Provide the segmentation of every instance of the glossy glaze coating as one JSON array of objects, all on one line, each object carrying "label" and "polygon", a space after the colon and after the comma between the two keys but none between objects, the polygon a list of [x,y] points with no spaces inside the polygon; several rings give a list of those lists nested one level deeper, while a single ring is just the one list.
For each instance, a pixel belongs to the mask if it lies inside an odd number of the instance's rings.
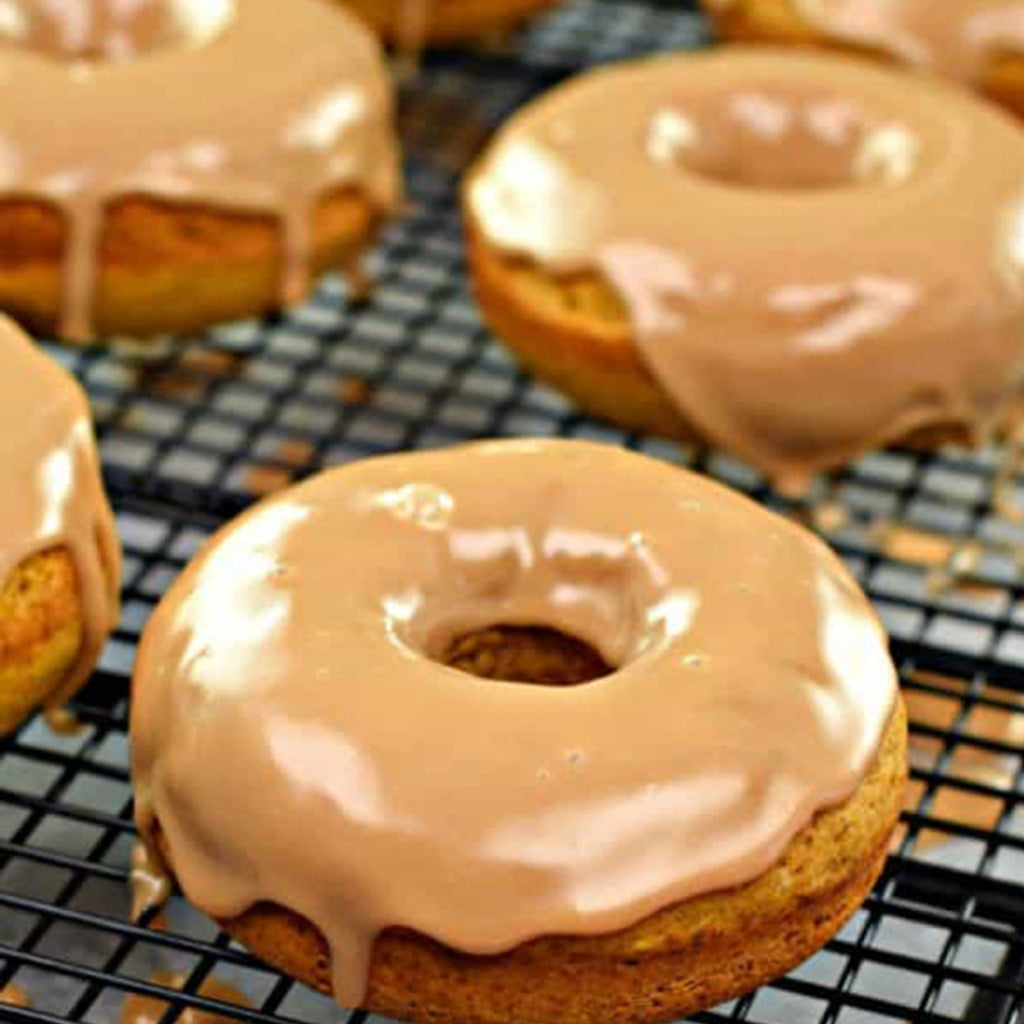
[{"label": "glossy glaze coating", "polygon": [[[329,472],[261,504],[211,540],[171,590],[146,629],[133,686],[132,739],[138,825],[151,844],[158,824],[178,883],[191,901],[214,917],[233,918],[260,901],[276,902],[315,923],[331,945],[336,997],[353,1006],[363,997],[374,937],[385,927],[404,926],[471,953],[496,953],[540,935],[609,933],[690,896],[749,881],[769,868],[816,811],[848,799],[870,767],[893,706],[896,684],[884,634],[865,599],[838,560],[812,535],[706,479],[625,451],[581,442],[525,440],[374,459]],[[592,645],[617,672],[585,685],[557,688],[482,680],[433,661],[455,635],[497,624],[555,627]]]},{"label": "glossy glaze coating", "polygon": [[170,897],[172,889],[170,879],[160,862],[150,853],[149,849],[144,843],[136,842],[132,850],[129,880],[131,891],[131,920],[136,923],[149,911],[162,907]]},{"label": "glossy glaze coating", "polygon": [[[804,21],[829,38],[888,54],[901,61],[975,85],[980,83],[993,60],[1005,53],[1024,53],[1024,3],[1019,0],[786,0]],[[742,0],[705,0],[709,9],[726,11]]]},{"label": "glossy glaze coating", "polygon": [[111,0],[5,0],[0,6],[0,108],[0,198],[37,199],[60,208],[68,227],[61,334],[76,340],[88,338],[104,206],[127,195],[275,214],[283,224],[282,301],[293,301],[305,293],[309,269],[311,216],[317,202],[329,188],[352,185],[383,211],[397,202],[399,185],[389,83],[377,43],[356,18],[326,0],[147,0],[128,4]]},{"label": "glossy glaze coating", "polygon": [[100,651],[118,619],[121,570],[121,552],[112,514],[102,486],[89,408],[85,394],[71,375],[43,353],[8,319],[0,317],[0,463],[0,581],[6,580],[17,566],[35,553],[62,546],[68,549],[75,567],[84,618],[84,640],[75,665],[65,681],[46,703],[49,708],[60,707],[85,681],[97,663]]},{"label": "glossy glaze coating", "polygon": [[466,193],[474,226],[493,247],[528,258],[556,276],[598,270],[624,300],[644,362],[683,414],[705,437],[744,456],[778,479],[795,481],[932,423],[978,430],[998,414],[1020,385],[1024,338],[1024,133],[1003,113],[950,87],[842,57],[745,47],[650,60],[590,73],[549,94],[510,121],[473,173]]}]

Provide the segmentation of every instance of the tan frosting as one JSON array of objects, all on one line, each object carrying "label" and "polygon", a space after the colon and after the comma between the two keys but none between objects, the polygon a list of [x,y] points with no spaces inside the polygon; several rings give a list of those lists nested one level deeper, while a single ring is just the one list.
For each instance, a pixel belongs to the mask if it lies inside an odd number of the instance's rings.
[{"label": "tan frosting", "polygon": [[973,432],[1000,412],[1021,381],[1024,345],[1024,135],[1003,113],[949,87],[838,56],[740,48],[655,59],[590,73],[546,96],[509,122],[472,176],[466,194],[475,225],[492,245],[529,258],[554,274],[599,269],[626,302],[641,355],[686,418],[710,438],[783,480],[831,466],[927,424],[955,424]]},{"label": "tan frosting", "polygon": [[162,907],[170,897],[172,890],[171,881],[164,867],[144,843],[136,842],[132,849],[129,879],[131,894],[131,920],[136,923],[149,911]]},{"label": "tan frosting", "polygon": [[276,214],[284,226],[281,300],[294,301],[307,291],[311,249],[310,224],[315,204],[328,188],[358,186],[381,211],[395,206],[400,189],[390,87],[377,42],[356,18],[328,0],[192,0],[3,0],[0,4],[0,104],[5,112],[0,130],[0,197],[29,197],[56,205],[66,217],[68,232],[61,334],[77,340],[90,336],[97,254],[104,205],[128,194]]},{"label": "tan frosting", "polygon": [[[801,18],[825,35],[844,42],[881,51],[905,62],[973,84],[980,83],[993,59],[1003,54],[1024,52],[1024,3],[1019,0],[787,0]],[[705,0],[709,8],[723,10],[736,6],[745,0]]]},{"label": "tan frosting", "polygon": [[84,617],[84,639],[75,667],[47,705],[52,708],[61,705],[85,682],[118,618],[121,569],[121,552],[112,514],[103,489],[86,395],[71,375],[43,353],[6,318],[0,317],[0,460],[0,581],[6,580],[17,566],[36,552],[63,546],[68,549],[76,570]]},{"label": "tan frosting", "polygon": [[[189,899],[214,917],[232,918],[261,900],[289,907],[318,926],[332,946],[335,996],[350,1006],[363,999],[373,939],[384,927],[405,926],[472,954],[501,952],[540,934],[599,934],[626,926],[678,900],[751,880],[770,867],[814,812],[847,799],[872,763],[893,704],[896,682],[883,631],[862,594],[834,555],[811,534],[704,478],[629,452],[575,441],[523,441],[369,460],[326,473],[262,503],[215,536],[174,585],[146,629],[134,679],[131,731],[138,826],[151,843],[158,823],[178,882]],[[617,672],[583,686],[555,688],[484,681],[431,660],[457,634],[495,624],[547,626],[590,643]]]}]

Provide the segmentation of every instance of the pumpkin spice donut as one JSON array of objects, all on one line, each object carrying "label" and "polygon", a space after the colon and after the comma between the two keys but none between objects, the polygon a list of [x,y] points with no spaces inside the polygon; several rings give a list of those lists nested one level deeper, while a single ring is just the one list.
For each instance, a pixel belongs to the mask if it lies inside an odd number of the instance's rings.
[{"label": "pumpkin spice donut", "polygon": [[98,660],[100,650],[118,619],[121,553],[110,508],[103,490],[86,397],[73,377],[45,355],[8,320],[0,316],[0,454],[5,472],[0,482],[0,736],[13,730],[30,712],[43,705],[54,712],[85,682]]},{"label": "pumpkin spice donut", "polygon": [[328,472],[259,505],[213,538],[167,594],[146,630],[135,675],[131,727],[137,821],[152,858],[162,861],[189,899],[260,957],[346,1004],[425,1024],[632,1024],[678,1018],[749,990],[797,965],[833,935],[868,893],[881,870],[902,801],[906,768],[905,716],[883,630],[840,560],[810,533],[707,479],[626,451],[577,441],[506,442],[368,460]]},{"label": "pumpkin spice donut", "polygon": [[346,5],[355,11],[387,40],[415,51],[422,45],[441,45],[469,40],[509,29],[537,14],[558,5],[562,0],[342,0]]},{"label": "pumpkin spice donut", "polygon": [[1017,0],[795,0],[701,0],[723,38],[785,44],[826,46],[866,54],[949,77],[981,91],[1024,116],[1024,3]]},{"label": "pumpkin spice donut", "polygon": [[800,487],[814,471],[834,468],[876,447],[892,443],[975,442],[1001,423],[1020,391],[1024,328],[1024,132],[1003,112],[937,80],[908,76],[848,57],[763,48],[734,48],[634,62],[586,74],[541,98],[509,121],[469,175],[465,191],[471,267],[486,320],[536,374],[572,396],[584,410],[631,428],[706,441],[736,453],[785,486]]},{"label": "pumpkin spice donut", "polygon": [[381,219],[395,206],[400,192],[389,83],[378,43],[356,18],[328,0],[144,0],[130,4],[107,0],[72,5],[6,0],[0,30],[4,69],[0,92],[0,307],[33,328],[79,342],[100,335],[140,336],[194,330],[217,321],[255,314],[304,297],[314,274],[328,267],[349,268],[370,242]]}]

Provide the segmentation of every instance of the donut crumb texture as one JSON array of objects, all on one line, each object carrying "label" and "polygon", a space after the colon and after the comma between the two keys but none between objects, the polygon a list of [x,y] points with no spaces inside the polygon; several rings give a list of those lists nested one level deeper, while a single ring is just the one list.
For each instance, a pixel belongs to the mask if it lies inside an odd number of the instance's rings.
[{"label": "donut crumb texture", "polygon": [[57,547],[30,556],[15,568],[0,591],[0,736],[10,732],[29,714],[45,702],[49,695],[60,686],[74,665],[84,639],[84,619],[76,570],[67,548]]},{"label": "donut crumb texture", "polygon": [[[284,230],[273,216],[131,196],[109,205],[99,246],[94,319],[97,335],[139,337],[195,331],[214,323],[251,316],[279,306]],[[67,230],[58,209],[31,199],[0,201],[0,307],[35,333],[55,332],[62,303],[63,267]],[[383,215],[355,188],[343,188],[323,197],[313,215],[312,278],[329,268],[349,268],[372,241]]]}]

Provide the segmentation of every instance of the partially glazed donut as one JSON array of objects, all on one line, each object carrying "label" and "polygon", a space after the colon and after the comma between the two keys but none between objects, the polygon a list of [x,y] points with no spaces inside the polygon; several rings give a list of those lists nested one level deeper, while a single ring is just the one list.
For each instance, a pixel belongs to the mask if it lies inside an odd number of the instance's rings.
[{"label": "partially glazed donut", "polygon": [[579,442],[496,442],[437,453],[379,458],[331,471],[263,503],[213,538],[165,598],[146,631],[133,686],[132,739],[138,825],[191,900],[263,957],[343,1001],[414,1021],[601,1024],[669,1019],[736,995],[796,964],[834,933],[874,883],[898,816],[906,768],[904,716],[884,634],[866,600],[836,557],[809,533],[704,478],[625,451]]},{"label": "partially glazed donut", "polygon": [[1019,0],[807,0],[702,0],[703,5],[725,38],[836,47],[871,55],[949,77],[982,91],[1024,115],[1024,4]]},{"label": "partially glazed donut", "polygon": [[380,219],[396,205],[399,183],[389,84],[377,42],[357,19],[327,0],[144,0],[130,4],[104,0],[59,5],[40,0],[4,0],[0,6],[1,102],[4,112],[0,141],[0,306],[33,328],[79,341],[101,334],[145,335],[198,328],[218,320],[255,314],[304,296],[314,273],[329,266],[347,267],[368,244]]},{"label": "partially glazed donut", "polygon": [[13,729],[30,712],[42,704],[53,710],[65,702],[89,676],[118,617],[121,555],[110,507],[103,491],[88,405],[84,394],[70,374],[46,356],[8,320],[0,316],[0,455],[4,471],[0,481],[0,736]]},{"label": "partially glazed donut", "polygon": [[486,319],[537,374],[565,390],[587,410],[633,428],[699,438],[739,454],[781,482],[801,482],[810,472],[835,467],[878,445],[938,436],[972,443],[998,425],[1019,393],[1024,338],[1024,135],[1006,114],[938,81],[904,75],[847,57],[736,47],[700,54],[665,57],[598,70],[560,87],[514,116],[472,171],[465,191],[472,268]]}]

